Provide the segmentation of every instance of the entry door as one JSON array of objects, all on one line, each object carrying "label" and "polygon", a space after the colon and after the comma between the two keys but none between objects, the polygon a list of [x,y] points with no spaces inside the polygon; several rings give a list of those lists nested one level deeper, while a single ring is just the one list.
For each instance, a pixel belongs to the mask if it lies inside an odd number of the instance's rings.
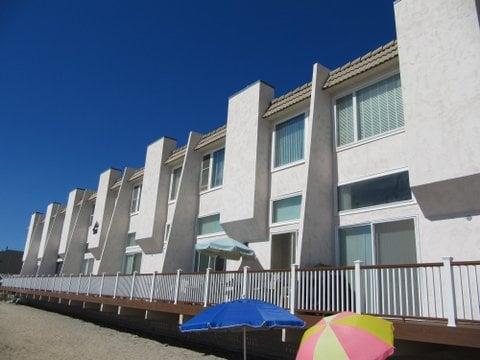
[{"label": "entry door", "polygon": [[291,265],[295,263],[296,259],[296,242],[297,236],[295,231],[290,233],[276,234],[272,236],[271,266],[272,269],[290,269]]}]

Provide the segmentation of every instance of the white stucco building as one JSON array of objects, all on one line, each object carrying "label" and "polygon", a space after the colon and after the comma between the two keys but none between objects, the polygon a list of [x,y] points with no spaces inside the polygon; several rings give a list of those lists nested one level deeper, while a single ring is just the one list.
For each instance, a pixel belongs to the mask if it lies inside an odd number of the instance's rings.
[{"label": "white stucco building", "polygon": [[[175,140],[164,136],[147,148],[144,169],[109,169],[100,175],[97,190],[75,189],[69,195],[66,205],[50,204],[45,214],[34,213],[31,218],[24,254],[23,274],[143,272],[204,271],[207,266],[220,270],[235,270],[246,264],[256,269],[287,268],[294,262],[304,267],[322,264],[343,265],[359,258],[367,264],[387,264],[433,262],[447,254],[458,260],[478,260],[480,256],[480,53],[479,10],[475,0],[401,0],[395,4],[397,39],[332,71],[319,64],[313,66],[312,77],[307,83],[277,98],[273,88],[263,81],[255,82],[229,97],[226,124],[208,134],[189,133],[187,144],[179,147]],[[232,260],[205,256],[196,251],[196,243],[222,241],[227,238],[246,244],[256,253],[254,257]]]}]

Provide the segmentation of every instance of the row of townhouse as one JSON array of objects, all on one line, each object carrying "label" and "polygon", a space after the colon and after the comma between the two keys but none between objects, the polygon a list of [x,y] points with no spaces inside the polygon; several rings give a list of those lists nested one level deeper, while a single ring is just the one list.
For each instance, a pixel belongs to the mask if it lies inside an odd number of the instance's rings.
[{"label": "row of townhouse", "polygon": [[[473,0],[448,0],[426,1],[404,0],[395,4],[397,39],[333,71],[315,63],[311,81],[280,97],[275,97],[273,87],[262,81],[255,82],[228,98],[227,124],[205,135],[190,132],[186,146],[178,147],[174,139],[164,137],[147,147],[144,169],[109,169],[101,174],[96,191],[77,189],[70,192],[66,205],[51,203],[44,214],[34,213],[31,218],[24,254],[22,274],[147,272],[203,271],[208,267],[218,270],[235,270],[244,265],[261,269],[282,269],[295,263],[305,267],[327,264],[348,265],[359,258],[366,264],[395,264],[439,261],[446,254],[458,260],[478,260],[480,256],[480,38],[477,2]],[[198,244],[224,241],[233,239],[248,246],[256,255],[236,260],[208,256],[197,250]]]}]

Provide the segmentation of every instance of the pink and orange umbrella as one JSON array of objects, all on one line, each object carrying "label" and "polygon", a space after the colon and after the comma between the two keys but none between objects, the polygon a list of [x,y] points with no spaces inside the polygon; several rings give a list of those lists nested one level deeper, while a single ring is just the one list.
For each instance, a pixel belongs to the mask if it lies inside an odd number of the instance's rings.
[{"label": "pink and orange umbrella", "polygon": [[296,360],[325,359],[330,359],[341,360],[345,359],[354,360],[382,360],[387,358],[393,354],[394,350],[393,343],[394,339],[393,334],[393,326],[391,322],[373,316],[363,315],[348,312],[345,312],[324,318],[305,332],[302,338]]}]

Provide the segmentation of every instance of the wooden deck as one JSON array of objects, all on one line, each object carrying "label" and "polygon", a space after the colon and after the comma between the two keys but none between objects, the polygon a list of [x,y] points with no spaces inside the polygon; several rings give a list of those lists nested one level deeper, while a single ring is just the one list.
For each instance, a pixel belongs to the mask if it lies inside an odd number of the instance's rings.
[{"label": "wooden deck", "polygon": [[[192,316],[196,314],[204,308],[201,304],[180,302],[176,304],[165,302],[117,297],[102,296],[56,292],[0,287],[0,291],[6,292],[19,296],[25,296],[33,300],[53,302],[70,306],[81,305],[85,307],[93,307],[101,305],[108,307],[146,311]],[[447,327],[446,320],[401,318],[388,318],[393,322],[395,330],[395,338],[401,340],[469,347],[480,348],[480,322],[470,321],[459,321],[455,327]],[[297,311],[296,315],[305,320],[308,327],[322,319],[323,314],[314,314]]]}]

